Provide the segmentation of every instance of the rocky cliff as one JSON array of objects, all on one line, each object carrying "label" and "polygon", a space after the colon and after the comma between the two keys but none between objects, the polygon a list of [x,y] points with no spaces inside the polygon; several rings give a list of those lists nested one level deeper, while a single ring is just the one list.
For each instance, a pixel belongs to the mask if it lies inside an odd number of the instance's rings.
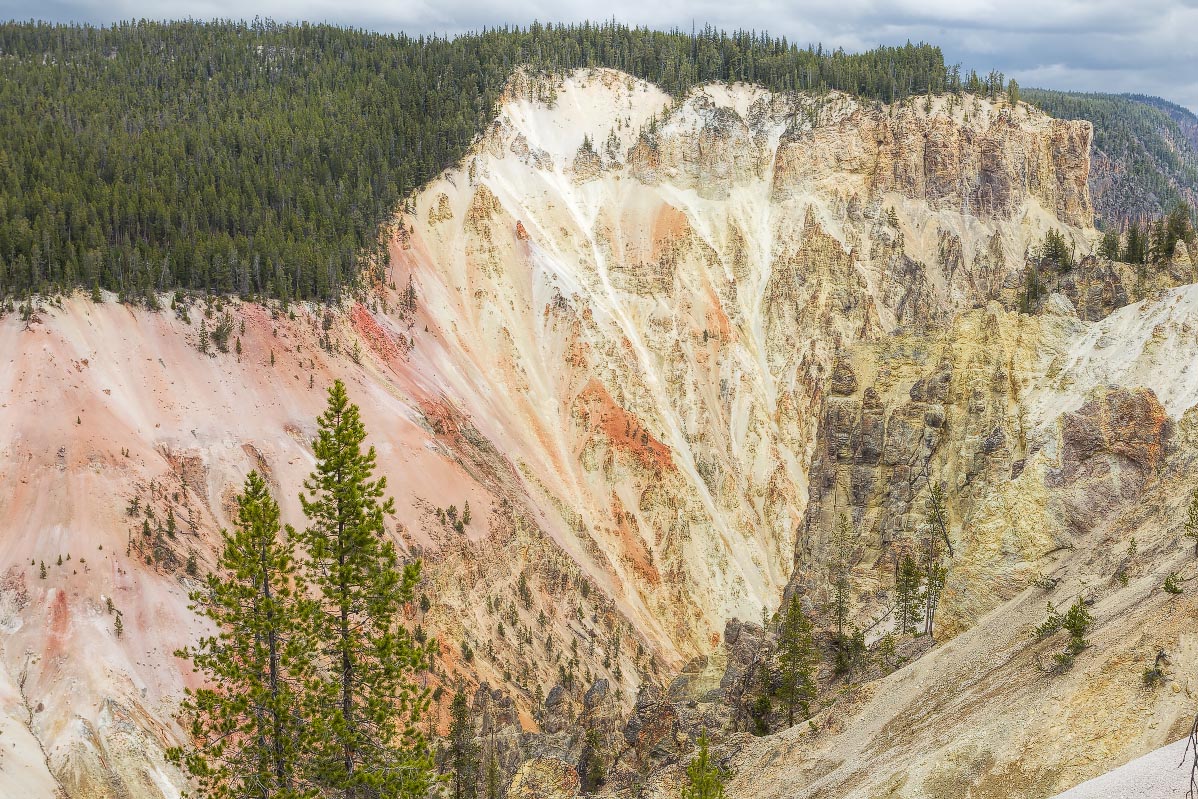
[{"label": "rocky cliff", "polygon": [[[944,601],[944,647],[826,707],[818,747],[789,748],[810,726],[758,741],[735,737],[736,795],[760,778],[762,790],[872,790],[881,782],[808,754],[866,741],[902,708],[929,700],[970,703],[965,722],[1006,726],[971,693],[988,658],[1028,656],[1024,629],[1046,601],[1035,586],[1050,569],[1072,570],[1054,600],[1104,568],[1102,545],[1120,514],[1137,513],[1184,448],[1188,384],[1165,365],[1186,348],[1190,300],[1186,291],[1092,322],[1058,296],[1032,316],[1017,314],[1028,250],[1051,228],[1087,251],[1096,237],[1087,188],[1090,126],[979,98],[926,97],[886,107],[840,95],[777,95],[746,85],[702,87],[679,99],[616,71],[590,71],[557,78],[518,73],[490,126],[465,159],[404,204],[395,222],[387,282],[334,309],[181,299],[158,312],[74,298],[41,300],[0,320],[0,350],[11,360],[0,389],[0,513],[13,522],[0,547],[4,735],[17,744],[0,768],[38,790],[85,796],[170,796],[180,783],[159,753],[179,736],[169,717],[190,676],[170,652],[199,632],[186,607],[189,556],[204,569],[245,470],[262,469],[278,492],[287,521],[301,523],[294,491],[312,464],[309,440],[324,384],[341,376],[360,405],[398,506],[387,526],[407,554],[424,556],[430,611],[409,614],[443,641],[436,682],[488,682],[475,704],[510,739],[503,766],[516,794],[550,783],[587,789],[583,729],[598,728],[602,750],[632,772],[675,774],[696,726],[737,727],[720,703],[725,622],[772,612],[786,589],[823,603],[828,526],[843,513],[854,525],[856,611],[864,621],[885,613],[894,549],[914,537],[929,480],[948,485],[956,550]],[[948,747],[949,714],[928,714],[926,736],[886,738],[893,767],[934,762]],[[1149,745],[1176,725],[1180,704],[1162,695],[1160,731],[1118,740],[1052,779],[1054,785]],[[200,354],[198,326],[228,317],[242,353]],[[1150,588],[1159,566],[1147,562],[1128,625],[1161,608]],[[1046,730],[1064,726],[1084,684],[1069,676]],[[1010,764],[1006,751],[961,761],[980,774]],[[671,694],[663,689],[684,665],[690,676]],[[167,516],[180,521],[174,536],[156,532]],[[896,795],[925,795],[914,776]],[[762,770],[782,750],[786,771]],[[1164,333],[1136,338],[1153,318]],[[886,714],[867,699],[887,694]],[[1095,355],[1114,346],[1123,361]]]},{"label": "rocky cliff", "polygon": [[929,329],[947,323],[960,310],[1015,294],[1028,245],[1052,226],[1085,245],[1093,218],[1085,188],[1089,126],[1058,122],[1030,111],[974,100],[873,107],[844,96],[778,96],[747,86],[708,86],[677,102],[617,72],[598,71],[559,81],[519,75],[498,118],[461,169],[428,186],[401,219],[393,260],[396,275],[414,275],[429,331],[416,330],[413,360],[458,361],[458,370],[424,369],[517,467],[548,515],[545,524],[670,664],[711,647],[728,616],[757,618],[789,580],[796,533],[803,519],[816,425],[837,350],[858,341],[877,339],[902,328]]}]

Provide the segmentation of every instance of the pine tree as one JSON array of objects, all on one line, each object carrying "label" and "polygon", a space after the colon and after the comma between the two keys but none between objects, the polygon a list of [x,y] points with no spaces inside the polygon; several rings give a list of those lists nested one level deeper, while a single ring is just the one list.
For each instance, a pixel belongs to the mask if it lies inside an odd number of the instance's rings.
[{"label": "pine tree", "polygon": [[426,741],[417,724],[428,703],[427,692],[414,683],[411,674],[428,666],[430,645],[419,645],[398,621],[403,604],[411,600],[420,576],[419,561],[401,566],[394,546],[385,536],[384,517],[393,512],[393,501],[385,496],[386,478],[372,479],[376,458],[375,450],[361,451],[366,434],[358,408],[348,401],[344,384],[338,379],[330,389],[326,411],[318,418],[319,430],[313,445],[317,463],[299,499],[310,524],[301,536],[310,560],[305,565],[319,597],[313,633],[328,667],[309,686],[316,722],[313,756],[320,782],[346,799],[373,797],[423,797],[431,784],[432,763]]},{"label": "pine tree", "polygon": [[237,500],[238,511],[234,532],[222,531],[223,547],[217,570],[206,577],[204,588],[191,594],[194,609],[214,623],[218,633],[201,639],[198,646],[175,653],[191,660],[195,670],[206,677],[209,686],[189,692],[180,709],[180,718],[196,744],[192,750],[173,749],[167,754],[193,776],[202,795],[216,799],[295,799],[317,795],[306,780],[304,764],[309,723],[304,717],[301,697],[305,678],[309,677],[311,642],[305,631],[311,608],[298,581],[294,555],[294,531],[288,527],[280,536],[280,513],[263,478],[251,471]]},{"label": "pine tree", "polygon": [[1092,618],[1080,594],[1062,617],[1061,627],[1070,633],[1069,651],[1073,654],[1078,654],[1088,646],[1088,642],[1085,637],[1092,622]]},{"label": "pine tree", "polygon": [[596,792],[606,782],[607,772],[607,766],[602,751],[602,743],[599,731],[592,727],[585,732],[579,768],[583,792],[589,794]]},{"label": "pine tree", "polygon": [[922,575],[914,558],[906,554],[901,558],[896,581],[896,621],[897,631],[903,635],[916,632],[917,626],[921,618],[923,599],[921,591]]},{"label": "pine tree", "polygon": [[844,641],[851,601],[851,592],[850,575],[852,563],[852,527],[847,516],[842,514],[839,519],[833,534],[833,572],[832,576],[833,590],[833,605],[838,641]]},{"label": "pine tree", "polygon": [[1122,261],[1132,264],[1144,264],[1147,259],[1147,245],[1142,229],[1136,221],[1129,224]]},{"label": "pine tree", "polygon": [[932,484],[928,500],[925,525],[927,536],[924,567],[925,600],[924,621],[925,626],[924,633],[931,636],[933,632],[935,615],[941,593],[945,583],[947,574],[938,545],[940,541],[944,542],[950,556],[953,554],[948,532],[948,517],[943,489],[937,484]]},{"label": "pine tree", "polygon": [[478,769],[478,749],[474,739],[474,730],[470,715],[470,710],[465,692],[459,689],[455,692],[450,709],[450,725],[447,742],[448,746],[447,761],[450,772],[451,793],[452,799],[474,799],[477,793]]},{"label": "pine tree", "polygon": [[724,799],[724,772],[710,755],[708,738],[705,731],[698,738],[698,752],[686,768],[687,780],[682,792],[682,799]]},{"label": "pine tree", "polygon": [[1104,258],[1111,261],[1118,260],[1120,255],[1120,237],[1118,231],[1109,228],[1104,234],[1099,249],[1099,254]]},{"label": "pine tree", "polygon": [[1009,103],[1013,106],[1017,106],[1020,101],[1020,94],[1018,82],[1013,78],[1008,81],[1007,92]]},{"label": "pine tree", "polygon": [[1185,536],[1194,540],[1195,550],[1195,557],[1198,558],[1198,486],[1191,493],[1190,501],[1187,507],[1186,516],[1184,527]]},{"label": "pine tree", "polygon": [[814,643],[811,622],[803,611],[800,599],[796,593],[790,600],[780,621],[778,633],[778,659],[780,675],[779,698],[786,704],[789,725],[793,726],[795,708],[800,707],[805,715],[809,715],[811,702],[816,696],[815,674],[818,663],[818,652]]},{"label": "pine tree", "polygon": [[485,782],[486,790],[485,799],[500,799],[502,790],[501,783],[502,777],[498,757],[496,753],[494,741],[492,736],[485,777]]}]

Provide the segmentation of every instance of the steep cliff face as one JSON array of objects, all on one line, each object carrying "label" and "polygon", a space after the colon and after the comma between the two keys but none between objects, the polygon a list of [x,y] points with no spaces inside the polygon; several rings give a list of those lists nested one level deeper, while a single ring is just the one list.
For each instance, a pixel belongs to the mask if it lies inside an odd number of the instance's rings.
[{"label": "steep cliff face", "polygon": [[[789,577],[796,530],[803,518],[816,421],[837,349],[905,327],[927,330],[966,308],[1012,293],[1028,244],[1050,226],[1086,243],[1093,218],[1085,188],[1090,127],[978,100],[873,107],[843,96],[779,96],[748,86],[705,87],[676,102],[618,72],[596,71],[557,81],[520,75],[497,120],[464,166],[426,188],[401,220],[393,261],[396,276],[412,273],[431,323],[427,335],[417,331],[413,361],[479,424],[556,512],[545,521],[561,547],[578,554],[622,610],[672,661],[710,646],[728,616],[758,617]],[[454,372],[431,366],[457,359]]]},{"label": "steep cliff face", "polygon": [[[643,683],[658,683],[692,657],[717,649],[728,617],[759,619],[793,578],[817,593],[824,522],[847,508],[878,568],[855,576],[862,588],[885,589],[883,552],[912,528],[925,471],[962,474],[954,512],[991,521],[963,551],[946,599],[948,621],[961,631],[1024,588],[1048,533],[980,489],[1001,474],[1051,494],[1043,443],[1027,440],[1029,425],[1051,425],[1051,395],[1080,401],[1101,366],[1064,360],[1095,329],[1064,313],[1032,319],[1010,313],[1029,245],[1054,228],[1086,249],[1095,235],[1086,187],[1090,126],[982,100],[934,98],[886,108],[840,96],[777,96],[749,86],[705,86],[676,101],[622,73],[596,70],[553,79],[518,74],[493,123],[465,160],[406,203],[396,222],[389,282],[339,309],[211,306],[238,330],[244,354],[201,355],[196,346],[203,303],[156,313],[76,298],[41,304],[32,319],[0,318],[0,350],[12,361],[0,380],[0,514],[12,523],[0,542],[3,730],[18,746],[0,768],[34,786],[58,783],[69,796],[171,796],[180,782],[159,755],[179,734],[168,719],[190,676],[171,652],[200,632],[186,606],[188,556],[205,569],[245,471],[267,473],[289,522],[302,523],[294,492],[313,463],[309,444],[324,385],[341,376],[360,405],[398,508],[387,526],[405,552],[424,556],[430,613],[410,612],[443,640],[443,674],[487,680],[513,699],[501,712],[532,726],[546,696],[561,713],[611,719]],[[578,687],[600,676],[609,687],[588,709]],[[469,502],[473,519],[456,530],[449,511]],[[169,513],[181,526],[173,537],[156,529]],[[574,752],[577,741],[562,740],[546,751]],[[1077,374],[1076,383],[1046,381],[1047,375]]]},{"label": "steep cliff face", "polygon": [[1104,227],[1121,228],[1130,222],[1163,216],[1180,200],[1193,207],[1198,196],[1198,120],[1191,111],[1159,98],[1150,96],[1063,92],[1031,88],[1023,93],[1026,99],[1055,117],[1063,119],[1089,119],[1097,125],[1093,145],[1089,188],[1096,215]]}]

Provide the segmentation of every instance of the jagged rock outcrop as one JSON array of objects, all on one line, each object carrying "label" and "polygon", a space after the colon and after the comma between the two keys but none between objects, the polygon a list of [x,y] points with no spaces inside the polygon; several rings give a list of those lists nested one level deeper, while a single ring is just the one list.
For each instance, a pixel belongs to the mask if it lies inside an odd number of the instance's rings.
[{"label": "jagged rock outcrop", "polygon": [[580,784],[577,773],[568,763],[552,758],[533,758],[522,763],[513,778],[507,790],[507,795],[513,799],[571,799],[579,794]]}]

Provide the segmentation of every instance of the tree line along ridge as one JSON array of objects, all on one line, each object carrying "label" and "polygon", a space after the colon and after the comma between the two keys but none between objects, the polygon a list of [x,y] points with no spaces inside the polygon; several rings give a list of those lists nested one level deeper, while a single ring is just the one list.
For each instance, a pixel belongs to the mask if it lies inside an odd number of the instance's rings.
[{"label": "tree line along ridge", "polygon": [[776,90],[842,91],[883,102],[926,93],[995,89],[1004,79],[997,73],[962,76],[933,45],[910,44],[855,53],[805,46],[752,31],[654,31],[611,23],[493,28],[452,38],[382,34],[325,25],[255,22],[127,22],[105,27],[35,23],[0,24],[0,297],[82,288],[114,290],[127,300],[175,289],[270,297],[280,300],[333,300],[363,277],[379,276],[388,258],[382,234],[402,199],[461,158],[487,122],[512,71],[521,66],[552,73],[583,67],[612,67],[650,81],[676,96],[703,82],[745,80]]}]

